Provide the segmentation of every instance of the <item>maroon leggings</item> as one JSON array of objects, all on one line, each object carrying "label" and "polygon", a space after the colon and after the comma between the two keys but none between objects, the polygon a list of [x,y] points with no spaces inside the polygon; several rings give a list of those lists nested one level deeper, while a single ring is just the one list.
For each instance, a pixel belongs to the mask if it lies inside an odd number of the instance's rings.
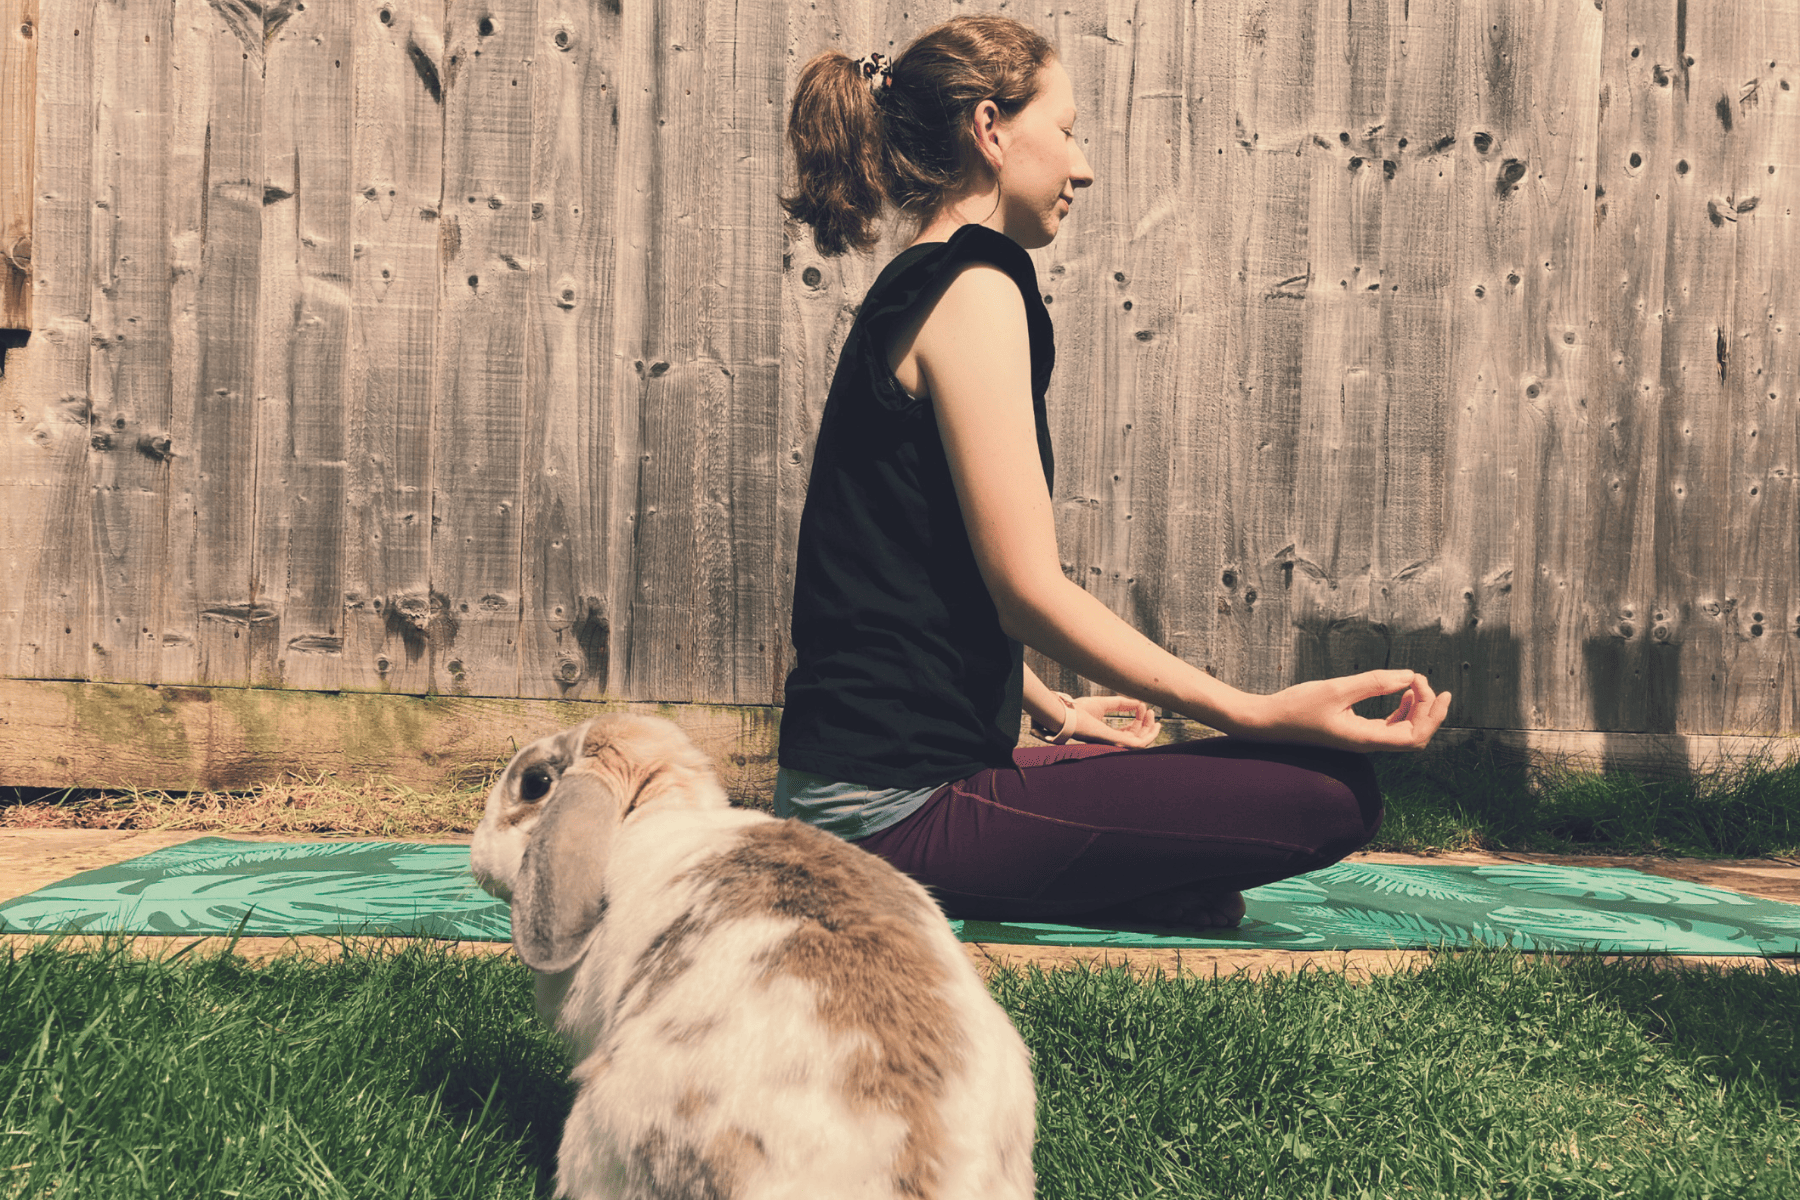
[{"label": "maroon leggings", "polygon": [[1095,745],[1044,746],[1015,750],[1010,769],[989,769],[940,788],[908,818],[857,842],[926,885],[952,916],[994,919],[1053,918],[1099,910],[1169,889],[1239,891],[1329,865],[1370,841],[1381,823],[1382,804],[1372,767],[1362,755],[1308,746],[1248,742],[1221,737],[1135,750]]}]

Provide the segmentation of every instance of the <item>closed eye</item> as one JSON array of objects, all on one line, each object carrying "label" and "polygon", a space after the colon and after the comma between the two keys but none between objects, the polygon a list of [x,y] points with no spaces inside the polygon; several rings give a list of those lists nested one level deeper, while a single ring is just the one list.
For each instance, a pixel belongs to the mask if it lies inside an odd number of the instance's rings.
[{"label": "closed eye", "polygon": [[554,777],[546,767],[540,765],[528,768],[520,775],[519,786],[520,798],[528,802],[534,802],[541,799],[549,793],[554,782]]}]

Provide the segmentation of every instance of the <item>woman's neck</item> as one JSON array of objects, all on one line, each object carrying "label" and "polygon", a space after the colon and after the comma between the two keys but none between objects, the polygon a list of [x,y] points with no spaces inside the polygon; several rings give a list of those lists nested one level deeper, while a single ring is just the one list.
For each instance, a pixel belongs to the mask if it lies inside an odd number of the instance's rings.
[{"label": "woman's neck", "polygon": [[944,241],[966,224],[980,224],[1004,234],[1002,214],[999,205],[999,190],[991,181],[986,187],[971,189],[948,200],[924,223],[910,245]]}]

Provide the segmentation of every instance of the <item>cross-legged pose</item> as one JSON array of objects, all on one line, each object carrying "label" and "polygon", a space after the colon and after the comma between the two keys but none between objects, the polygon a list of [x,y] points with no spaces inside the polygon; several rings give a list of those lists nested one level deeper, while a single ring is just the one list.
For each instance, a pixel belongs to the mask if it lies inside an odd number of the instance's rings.
[{"label": "cross-legged pose", "polygon": [[[1027,919],[1097,912],[1203,926],[1238,923],[1244,889],[1330,864],[1369,841],[1380,823],[1382,802],[1364,750],[1424,747],[1443,720],[1450,701],[1411,670],[1380,670],[1252,696],[1159,648],[1062,573],[1051,508],[1053,460],[1044,404],[1054,359],[1053,329],[1026,250],[1046,246],[1093,175],[1073,131],[1077,115],[1069,76],[1044,37],[1009,18],[968,16],[929,30],[894,60],[823,53],[803,68],[789,121],[799,185],[783,202],[827,255],[870,248],[889,207],[915,222],[916,235],[870,287],[844,345],[823,414],[799,537],[793,620],[795,656],[780,733],[777,809],[855,841],[926,884],[953,915]],[[1070,700],[1023,666],[1025,644],[1117,694]],[[1154,706],[1199,720],[1228,736],[1157,747]],[[1357,716],[1353,703],[1404,692],[1386,721]],[[1017,749],[1021,705],[1054,744]]]}]

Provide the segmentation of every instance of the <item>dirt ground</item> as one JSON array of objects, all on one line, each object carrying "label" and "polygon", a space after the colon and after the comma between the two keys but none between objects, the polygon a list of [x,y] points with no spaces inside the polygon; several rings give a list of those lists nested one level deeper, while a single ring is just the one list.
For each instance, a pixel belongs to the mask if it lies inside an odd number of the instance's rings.
[{"label": "dirt ground", "polygon": [[[1176,974],[1228,976],[1240,973],[1289,972],[1307,967],[1345,972],[1355,977],[1417,965],[1430,957],[1426,951],[1303,951],[1223,949],[1147,949],[1108,947],[1052,947],[970,944],[966,948],[977,967],[1035,964],[1046,968],[1081,963],[1125,964],[1138,971]],[[0,831],[0,900],[10,899],[82,871],[116,863],[208,834],[189,830],[176,832],[68,829]],[[1773,900],[1800,904],[1800,861],[1782,859],[1712,860],[1635,857],[1576,857],[1446,853],[1427,857],[1390,853],[1355,854],[1350,861],[1476,865],[1509,862],[1567,863],[1591,867],[1624,867],[1666,877],[1707,884]],[[239,939],[236,952],[257,961],[283,954],[332,955],[342,952],[336,939],[307,937]],[[1785,970],[1800,971],[1800,959],[1679,956],[1664,960],[1682,965],[1732,967],[1767,962]],[[224,938],[139,937],[133,949],[148,954],[172,953],[190,945],[202,954]],[[256,841],[372,841],[384,839],[233,835],[236,839]],[[509,952],[508,943],[459,943],[458,951],[477,954]],[[32,935],[2,935],[0,941],[20,948],[38,939]],[[406,840],[467,845],[468,836]]]}]

